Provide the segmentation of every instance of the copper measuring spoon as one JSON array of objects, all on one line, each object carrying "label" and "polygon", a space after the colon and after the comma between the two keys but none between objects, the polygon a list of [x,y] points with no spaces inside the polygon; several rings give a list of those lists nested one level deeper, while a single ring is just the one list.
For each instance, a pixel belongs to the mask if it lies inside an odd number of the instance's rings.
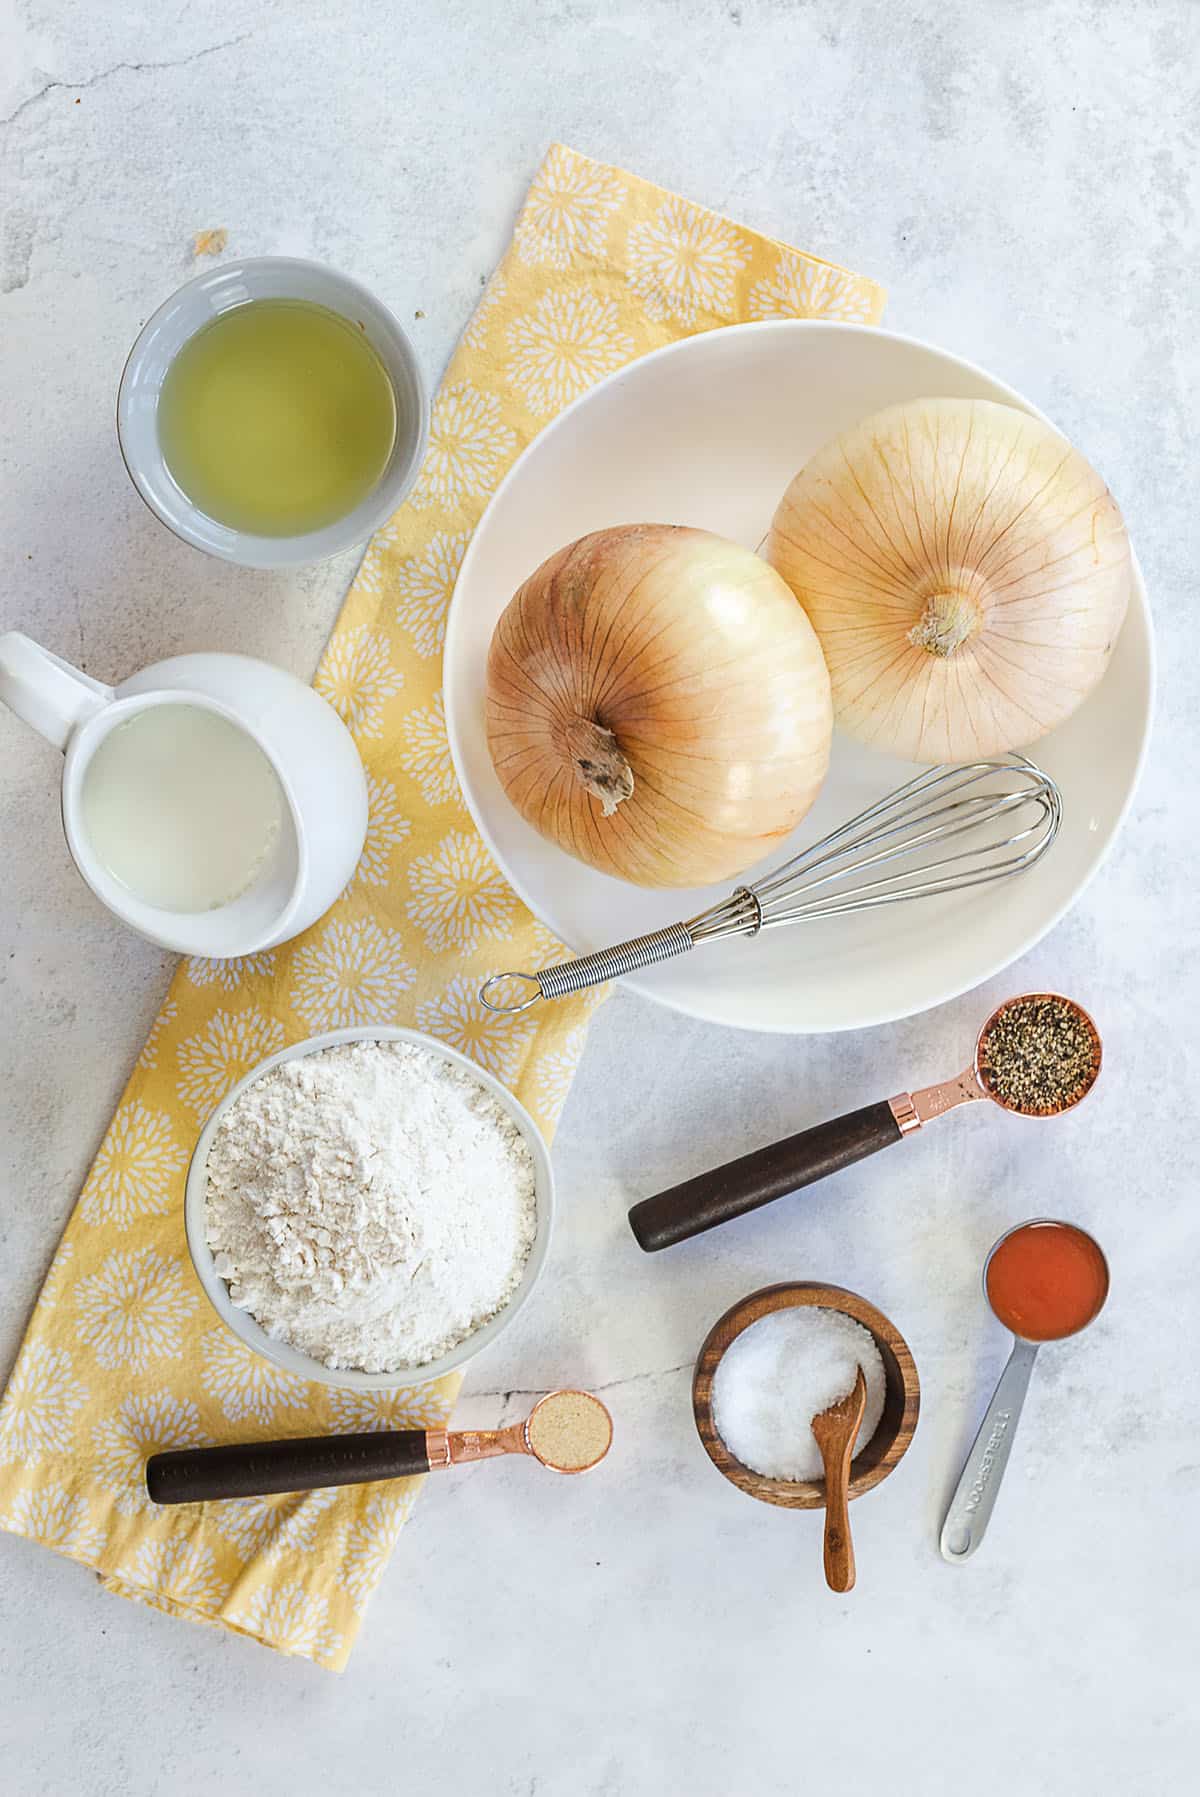
[{"label": "copper measuring spoon", "polygon": [[168,1451],[150,1457],[146,1466],[146,1489],[154,1504],[169,1505],[296,1491],[417,1475],[455,1465],[511,1453],[530,1455],[552,1470],[568,1474],[586,1471],[603,1459],[612,1443],[613,1425],[607,1406],[590,1393],[560,1389],[541,1398],[526,1419],[500,1429],[484,1431],[408,1430],[370,1432]]},{"label": "copper measuring spoon", "polygon": [[[628,1213],[631,1229],[643,1250],[653,1252],[671,1246],[826,1177],[912,1135],[929,1122],[966,1103],[984,1098],[1021,1115],[1057,1115],[1078,1103],[1093,1086],[1101,1068],[1102,1040],[1090,1015],[1074,1001],[1053,993],[1030,993],[1007,999],[989,1016],[979,1033],[971,1065],[953,1078],[910,1093],[906,1092],[814,1127],[704,1173],[634,1205]],[[1001,1097],[985,1078],[985,1051],[994,1028],[1019,1006],[1041,1001],[1064,1006],[1088,1032],[1094,1049],[1087,1082],[1054,1112],[1027,1110]]]},{"label": "copper measuring spoon", "polygon": [[[1077,1225],[1048,1219],[1037,1219],[1017,1226],[1000,1237],[989,1252],[984,1267],[984,1294],[993,1313],[1015,1336],[1013,1347],[963,1468],[940,1532],[939,1546],[943,1559],[955,1564],[971,1556],[980,1545],[989,1522],[1010,1453],[1038,1351],[1044,1343],[1067,1339],[1093,1323],[1108,1297],[1109,1277],[1107,1262],[1097,1242]],[[1035,1231],[1054,1231],[1069,1240],[1077,1256],[1088,1264],[1092,1290],[1072,1313],[1064,1308],[1061,1323],[1052,1333],[1036,1325],[1019,1300],[1006,1300],[992,1288],[989,1274],[998,1253],[1016,1239]]]}]

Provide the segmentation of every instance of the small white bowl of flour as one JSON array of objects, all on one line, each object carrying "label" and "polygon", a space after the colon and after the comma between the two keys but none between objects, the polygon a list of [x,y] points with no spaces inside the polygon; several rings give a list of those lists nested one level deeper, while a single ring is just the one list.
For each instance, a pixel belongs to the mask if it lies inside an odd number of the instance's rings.
[{"label": "small white bowl of flour", "polygon": [[380,1389],[440,1377],[473,1357],[508,1325],[528,1296],[547,1256],[554,1188],[547,1148],[530,1115],[495,1079],[459,1053],[415,1031],[381,1028],[331,1031],[269,1057],[233,1090],[205,1124],[188,1173],[185,1218],[189,1248],[200,1281],[220,1316],[249,1347],[304,1378],[356,1389]]}]

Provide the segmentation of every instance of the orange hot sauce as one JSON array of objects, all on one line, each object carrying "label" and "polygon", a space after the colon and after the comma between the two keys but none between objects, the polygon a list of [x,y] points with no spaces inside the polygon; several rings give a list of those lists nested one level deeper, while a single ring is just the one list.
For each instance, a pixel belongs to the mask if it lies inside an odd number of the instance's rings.
[{"label": "orange hot sauce", "polygon": [[1093,1320],[1105,1302],[1110,1282],[1106,1260],[1095,1240],[1074,1225],[1053,1221],[1036,1221],[1020,1226],[1001,1240],[989,1259],[986,1272],[986,1290],[990,1305],[1000,1321],[1021,1338],[1035,1342],[1056,1340],[1076,1333]]}]

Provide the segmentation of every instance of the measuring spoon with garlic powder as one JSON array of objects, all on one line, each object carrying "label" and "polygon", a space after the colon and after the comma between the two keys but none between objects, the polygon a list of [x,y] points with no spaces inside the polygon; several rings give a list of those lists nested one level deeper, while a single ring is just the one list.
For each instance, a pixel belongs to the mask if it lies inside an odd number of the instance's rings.
[{"label": "measuring spoon with garlic powder", "polygon": [[954,1078],[910,1093],[904,1093],[814,1127],[704,1173],[634,1205],[627,1215],[638,1244],[649,1253],[671,1246],[826,1177],[916,1133],[929,1122],[966,1103],[986,1098],[1008,1111],[1027,1116],[1057,1116],[1080,1102],[1093,1087],[1101,1068],[1102,1042],[1092,1018],[1074,1001],[1049,992],[1011,997],[993,1012],[980,1031],[972,1064]]},{"label": "measuring spoon with garlic powder", "polygon": [[943,1558],[952,1564],[965,1560],[977,1550],[986,1531],[1008,1460],[1039,1348],[1045,1343],[1066,1339],[1087,1327],[1101,1311],[1109,1291],[1109,1271],[1103,1252],[1092,1237],[1073,1224],[1038,1218],[1010,1230],[993,1245],[984,1266],[984,1292],[992,1312],[1015,1336],[1013,1348],[967,1459],[943,1524],[938,1544]]},{"label": "measuring spoon with garlic powder", "polygon": [[610,1413],[600,1399],[579,1390],[559,1390],[542,1397],[525,1420],[500,1429],[485,1431],[412,1430],[371,1432],[169,1451],[151,1456],[146,1465],[146,1489],[154,1504],[169,1505],[305,1490],[409,1476],[506,1454],[528,1454],[553,1471],[570,1474],[588,1471],[607,1455],[614,1433]]}]

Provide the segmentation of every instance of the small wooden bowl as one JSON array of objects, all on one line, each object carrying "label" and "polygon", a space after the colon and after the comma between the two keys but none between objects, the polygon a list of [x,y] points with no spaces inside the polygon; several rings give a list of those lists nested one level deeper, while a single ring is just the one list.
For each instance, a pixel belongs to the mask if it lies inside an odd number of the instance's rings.
[{"label": "small wooden bowl", "polygon": [[769,1478],[745,1466],[730,1452],[716,1430],[712,1412],[712,1384],[716,1368],[726,1350],[742,1331],[770,1312],[797,1306],[812,1306],[837,1310],[863,1325],[874,1337],[884,1365],[886,1388],[884,1410],[873,1438],[852,1462],[848,1497],[854,1499],[884,1480],[906,1452],[918,1422],[920,1398],[918,1374],[909,1348],[889,1319],[862,1297],[836,1286],[815,1282],[791,1282],[766,1287],[737,1302],[712,1327],[699,1353],[693,1379],[692,1397],[696,1426],[705,1450],[719,1471],[742,1491],[765,1502],[791,1508],[824,1508],[825,1480],[797,1481]]}]

